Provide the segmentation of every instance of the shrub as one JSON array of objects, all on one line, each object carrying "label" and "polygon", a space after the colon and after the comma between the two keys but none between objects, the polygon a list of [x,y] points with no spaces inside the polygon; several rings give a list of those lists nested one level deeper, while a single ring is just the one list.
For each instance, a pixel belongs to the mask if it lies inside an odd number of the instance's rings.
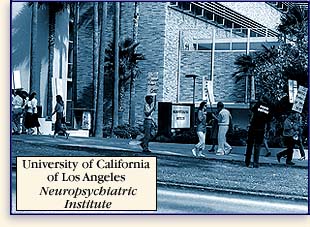
[{"label": "shrub", "polygon": [[115,134],[118,138],[131,139],[136,139],[139,134],[141,134],[141,131],[139,126],[136,126],[132,127],[128,124],[123,124],[125,125],[120,125],[116,128],[114,130],[114,136]]}]

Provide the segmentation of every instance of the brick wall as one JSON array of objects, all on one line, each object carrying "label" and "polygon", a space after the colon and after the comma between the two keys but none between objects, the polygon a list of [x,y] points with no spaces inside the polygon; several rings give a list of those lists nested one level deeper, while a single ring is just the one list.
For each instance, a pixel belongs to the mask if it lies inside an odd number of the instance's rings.
[{"label": "brick wall", "polygon": [[180,102],[187,102],[191,103],[193,99],[193,79],[184,77],[187,74],[194,74],[198,75],[196,82],[195,97],[195,101],[198,102],[202,101],[203,92],[202,85],[202,81],[203,76],[211,76],[211,52],[193,51],[183,51],[181,57],[181,63],[180,86]]},{"label": "brick wall", "polygon": [[216,102],[220,101],[225,102],[238,102],[236,103],[244,102],[245,98],[245,82],[243,81],[235,82],[235,78],[231,75],[236,71],[234,64],[236,57],[243,53],[239,52],[215,52],[214,79],[213,86],[214,94],[214,98]]},{"label": "brick wall", "polygon": [[[146,60],[140,61],[138,64],[140,70],[140,74],[136,82],[136,91],[135,95],[136,101],[136,121],[139,122],[143,121],[143,114],[144,98],[147,93],[147,76],[149,72],[158,72],[159,76],[159,92],[157,96],[157,101],[164,99],[163,98],[163,93],[162,89],[163,83],[164,58],[165,22],[165,12],[167,3],[161,2],[139,2],[139,17],[138,40],[140,43],[136,51],[144,55]],[[132,37],[132,21],[134,10],[134,3],[122,3],[122,14],[121,18],[122,36],[128,36]],[[129,108],[127,104],[125,108],[124,117],[124,121],[128,120],[128,112]],[[127,94],[128,99],[129,101],[129,94]],[[155,112],[155,119],[157,115]]]}]

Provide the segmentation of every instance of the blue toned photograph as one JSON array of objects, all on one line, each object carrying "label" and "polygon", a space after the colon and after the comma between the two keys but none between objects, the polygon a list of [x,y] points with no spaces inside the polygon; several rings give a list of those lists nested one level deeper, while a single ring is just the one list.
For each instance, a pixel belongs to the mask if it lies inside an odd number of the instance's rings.
[{"label": "blue toned photograph", "polygon": [[[13,1],[11,3],[11,82],[10,86],[11,96],[11,215],[32,214],[63,214],[86,215],[92,214],[109,215],[114,214],[165,215],[215,215],[219,214],[240,215],[248,214],[259,215],[309,215],[309,127],[308,38],[309,6],[307,1],[265,2],[240,1],[236,2],[217,1],[193,2],[145,1],[141,2],[93,1]],[[146,160],[154,156],[156,160],[155,179],[156,193],[151,192],[142,200],[146,203],[151,200],[156,201],[155,209],[128,209],[125,203],[123,210],[114,209],[114,199],[118,196],[134,203],[148,188],[137,187],[144,184],[141,170],[153,169],[153,165]],[[77,174],[81,163],[71,161],[71,157],[124,157],[98,170],[95,175],[88,174],[86,179]],[[17,164],[24,156],[29,160],[29,165],[23,165],[33,171],[51,171],[41,183],[31,181],[33,197],[23,198],[27,193],[22,188],[22,166]],[[48,209],[34,206],[38,201],[52,198],[64,200]],[[46,157],[63,157],[63,162],[46,161]],[[137,162],[125,162],[125,157],[135,157]],[[135,184],[129,184],[131,177],[137,179]],[[141,169],[140,173],[131,174],[134,169]],[[94,167],[90,161],[85,169]]]}]

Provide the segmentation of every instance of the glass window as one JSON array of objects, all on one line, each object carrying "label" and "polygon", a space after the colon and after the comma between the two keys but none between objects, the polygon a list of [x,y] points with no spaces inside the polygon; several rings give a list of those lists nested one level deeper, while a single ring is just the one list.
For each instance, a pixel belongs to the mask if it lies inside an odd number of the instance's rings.
[{"label": "glass window", "polygon": [[207,43],[203,44],[202,43],[198,44],[198,50],[212,50],[212,44],[211,43]]},{"label": "glass window", "polygon": [[244,42],[239,42],[235,43],[232,43],[232,50],[246,50],[246,43]]},{"label": "glass window", "polygon": [[67,100],[72,100],[72,96],[73,90],[72,91],[73,87],[72,82],[67,82]]},{"label": "glass window", "polygon": [[215,50],[230,50],[230,43],[216,43],[215,46]]}]

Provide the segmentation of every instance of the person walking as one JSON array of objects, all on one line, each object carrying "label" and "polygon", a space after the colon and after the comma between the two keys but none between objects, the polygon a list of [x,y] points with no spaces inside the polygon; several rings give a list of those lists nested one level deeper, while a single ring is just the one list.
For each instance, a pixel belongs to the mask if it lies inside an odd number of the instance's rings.
[{"label": "person walking", "polygon": [[14,135],[20,135],[21,131],[21,126],[20,121],[23,113],[23,109],[24,101],[19,92],[20,91],[16,91],[12,90],[12,128],[13,132],[11,133]]},{"label": "person walking", "polygon": [[205,101],[204,101],[202,102],[201,102],[198,108],[197,123],[197,135],[199,139],[199,141],[192,150],[193,155],[196,157],[204,157],[206,156],[202,153],[205,148],[206,130],[206,126],[207,110],[207,106]]},{"label": "person walking", "polygon": [[31,123],[33,127],[36,127],[37,131],[37,135],[41,135],[40,129],[40,125],[38,119],[38,113],[37,104],[38,102],[36,98],[36,92],[32,92],[29,97],[29,100],[31,104],[30,103],[32,110],[32,123]]},{"label": "person walking", "polygon": [[34,120],[33,121],[33,116],[34,110],[32,100],[34,98],[34,94],[31,94],[27,100],[26,100],[24,108],[25,110],[25,116],[24,125],[26,129],[28,135],[32,135],[34,132],[33,127],[35,127]]},{"label": "person walking", "polygon": [[217,117],[214,113],[212,116],[218,120],[219,129],[218,132],[218,148],[216,154],[217,155],[223,155],[227,154],[227,155],[231,153],[232,147],[227,143],[226,139],[226,135],[228,131],[230,122],[231,122],[232,117],[230,113],[227,109],[224,108],[224,104],[222,102],[218,102],[217,105],[217,109],[219,113]]},{"label": "person walking", "polygon": [[286,156],[286,165],[291,166],[296,164],[292,161],[293,155],[293,151],[295,144],[298,144],[300,140],[300,126],[301,128],[299,113],[295,112],[291,112],[284,122],[283,128],[283,132],[284,142],[286,146],[287,149],[284,150],[276,154],[279,164],[282,157]]},{"label": "person walking", "polygon": [[305,153],[303,143],[304,142],[303,135],[304,128],[303,119],[301,114],[299,114],[299,139],[296,143],[298,147],[300,152],[300,156],[299,160],[305,160]]},{"label": "person walking", "polygon": [[65,128],[62,126],[64,117],[63,111],[64,113],[64,103],[61,96],[59,95],[57,95],[56,98],[56,104],[54,110],[52,114],[52,117],[56,112],[56,120],[55,124],[54,139],[58,133],[63,133],[65,136],[67,140],[69,136],[69,133],[67,133]]},{"label": "person walking", "polygon": [[245,158],[245,164],[248,168],[250,166],[252,154],[253,147],[254,145],[253,167],[258,169],[259,165],[259,158],[261,146],[264,142],[265,128],[266,128],[268,132],[270,128],[270,122],[272,119],[271,109],[269,97],[266,93],[265,95],[261,96],[260,100],[255,104],[251,110],[252,112],[252,116],[250,122],[250,127],[249,127],[247,143]]},{"label": "person walking", "polygon": [[149,141],[151,140],[152,134],[151,136],[152,127],[154,127],[154,121],[152,117],[152,115],[155,110],[155,102],[153,102],[153,96],[151,95],[146,95],[145,99],[144,112],[144,136],[141,140],[140,146],[142,147],[144,153],[148,153],[152,152],[149,149]]},{"label": "person walking", "polygon": [[263,142],[263,145],[266,151],[265,155],[263,156],[267,157],[271,156],[271,152],[268,144],[269,138],[269,130],[265,130]]},{"label": "person walking", "polygon": [[[210,140],[211,140],[212,146],[208,151],[211,152],[215,152],[215,147],[218,143],[218,131],[219,127],[218,124],[218,120],[215,118],[214,118],[210,121],[211,125]],[[218,113],[216,110],[215,116],[218,117]]]}]

